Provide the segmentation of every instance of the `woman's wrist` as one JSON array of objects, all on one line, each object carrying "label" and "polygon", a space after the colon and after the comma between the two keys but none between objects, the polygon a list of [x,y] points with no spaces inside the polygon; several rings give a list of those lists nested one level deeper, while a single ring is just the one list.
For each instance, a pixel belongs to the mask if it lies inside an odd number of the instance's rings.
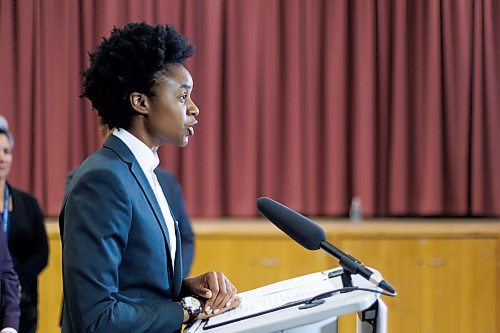
[{"label": "woman's wrist", "polygon": [[[185,323],[189,320],[190,316],[187,310],[183,308],[183,323]],[[180,303],[179,304],[182,306]]]}]

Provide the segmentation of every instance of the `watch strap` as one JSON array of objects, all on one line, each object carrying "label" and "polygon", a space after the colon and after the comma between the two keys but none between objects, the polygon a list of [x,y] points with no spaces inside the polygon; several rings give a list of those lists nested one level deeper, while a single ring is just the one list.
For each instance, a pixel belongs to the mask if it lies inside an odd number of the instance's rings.
[{"label": "watch strap", "polygon": [[192,307],[185,304],[184,300],[181,300],[181,304],[184,310],[185,309],[188,313],[189,317],[187,321],[186,320],[186,324],[190,324],[196,320],[201,312],[201,307],[195,309]]}]

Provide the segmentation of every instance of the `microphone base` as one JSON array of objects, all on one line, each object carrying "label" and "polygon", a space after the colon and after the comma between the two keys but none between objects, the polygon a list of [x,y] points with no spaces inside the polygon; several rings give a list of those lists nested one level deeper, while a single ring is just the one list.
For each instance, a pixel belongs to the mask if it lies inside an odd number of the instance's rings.
[{"label": "microphone base", "polygon": [[[345,288],[349,287],[353,287],[352,276],[351,278],[351,273],[350,273],[344,269],[341,275],[341,279],[343,287]],[[341,293],[345,293],[350,291],[341,291]]]}]

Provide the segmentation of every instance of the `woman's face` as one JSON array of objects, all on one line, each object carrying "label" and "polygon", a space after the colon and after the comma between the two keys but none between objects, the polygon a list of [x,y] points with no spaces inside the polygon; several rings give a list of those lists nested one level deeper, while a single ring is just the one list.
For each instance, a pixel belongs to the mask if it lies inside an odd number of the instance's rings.
[{"label": "woman's face", "polygon": [[171,143],[181,147],[187,146],[190,136],[194,135],[194,127],[197,123],[196,117],[200,112],[190,96],[193,88],[193,80],[188,70],[182,65],[176,64],[169,66],[168,73],[158,75],[156,79],[157,83],[155,90],[155,96],[147,98],[148,115],[146,121],[146,131],[153,145],[159,145],[165,143]]},{"label": "woman's face", "polygon": [[5,181],[10,171],[12,163],[12,155],[11,146],[8,139],[7,135],[2,133],[1,135],[0,133],[0,180],[4,180]]}]

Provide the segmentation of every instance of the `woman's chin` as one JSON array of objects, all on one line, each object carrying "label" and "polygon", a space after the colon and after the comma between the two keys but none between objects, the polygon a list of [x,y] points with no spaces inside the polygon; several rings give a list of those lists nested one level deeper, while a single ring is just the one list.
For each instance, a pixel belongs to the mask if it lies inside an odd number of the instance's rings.
[{"label": "woman's chin", "polygon": [[178,147],[183,148],[187,146],[189,142],[189,138],[188,136],[184,136],[182,140],[179,142],[177,144]]}]

